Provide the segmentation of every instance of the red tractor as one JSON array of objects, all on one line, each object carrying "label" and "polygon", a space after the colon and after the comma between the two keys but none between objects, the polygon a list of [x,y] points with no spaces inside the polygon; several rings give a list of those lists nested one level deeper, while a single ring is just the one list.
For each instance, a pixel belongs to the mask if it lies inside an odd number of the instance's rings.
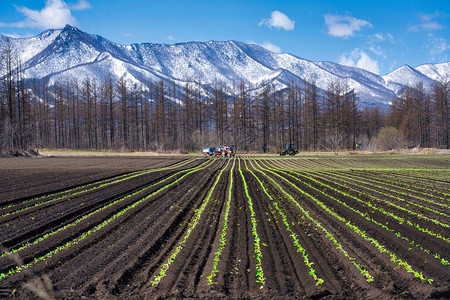
[{"label": "red tractor", "polygon": [[225,157],[230,156],[234,156],[235,154],[234,149],[234,145],[221,145],[216,148],[215,153],[216,156],[220,155]]}]

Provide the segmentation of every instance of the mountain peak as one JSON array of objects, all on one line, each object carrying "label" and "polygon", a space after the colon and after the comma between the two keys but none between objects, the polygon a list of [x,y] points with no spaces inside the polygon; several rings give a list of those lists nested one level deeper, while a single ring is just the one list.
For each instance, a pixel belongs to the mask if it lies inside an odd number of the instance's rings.
[{"label": "mountain peak", "polygon": [[403,65],[399,68],[396,70],[409,70],[413,71],[414,69],[410,66],[406,64]]},{"label": "mountain peak", "polygon": [[60,34],[66,35],[81,34],[85,34],[85,33],[78,29],[78,28],[68,24],[67,24],[61,29],[61,33]]},{"label": "mountain peak", "polygon": [[76,27],[69,24],[66,24],[63,28],[62,30],[65,31],[78,31],[80,30]]},{"label": "mountain peak", "polygon": [[61,29],[60,30],[60,35],[72,35],[72,34],[80,32],[78,29],[78,28],[72,26],[67,24],[66,26]]},{"label": "mountain peak", "polygon": [[67,24],[60,32],[57,39],[58,41],[63,43],[67,45],[71,45],[72,43],[75,45],[79,45],[80,43],[89,44],[95,43],[95,40],[98,39],[98,36],[89,34],[78,29],[78,28],[71,25]]},{"label": "mountain peak", "polygon": [[[234,40],[226,41],[189,42],[172,45],[148,43],[134,44],[127,46],[112,42],[100,36],[84,32],[69,24],[60,29],[46,31],[34,38],[13,40],[15,49],[20,49],[19,54],[25,66],[23,75],[28,79],[46,79],[50,82],[63,82],[72,78],[82,80],[88,76],[98,82],[111,75],[114,79],[124,77],[134,83],[141,83],[145,85],[162,80],[168,83],[176,83],[181,92],[185,83],[193,78],[200,78],[205,92],[218,80],[231,88],[229,93],[238,93],[234,88],[242,79],[251,88],[256,88],[262,83],[270,82],[279,90],[286,88],[292,81],[305,82],[315,78],[319,91],[326,91],[330,83],[338,80],[345,81],[349,88],[354,89],[361,101],[362,106],[387,103],[405,86],[421,81],[427,86],[442,74],[449,74],[449,64],[427,65],[416,69],[406,65],[382,77],[359,68],[340,65],[336,63],[316,62],[306,60],[290,54],[277,54],[257,45],[253,45]],[[0,37],[0,48],[5,41]]]},{"label": "mountain peak", "polygon": [[410,76],[409,74],[418,74],[416,75],[421,76],[425,75],[423,74],[415,68],[413,68],[410,66],[405,64],[397,69],[383,76],[384,77],[398,76],[400,75],[404,76],[408,74],[408,76]]}]

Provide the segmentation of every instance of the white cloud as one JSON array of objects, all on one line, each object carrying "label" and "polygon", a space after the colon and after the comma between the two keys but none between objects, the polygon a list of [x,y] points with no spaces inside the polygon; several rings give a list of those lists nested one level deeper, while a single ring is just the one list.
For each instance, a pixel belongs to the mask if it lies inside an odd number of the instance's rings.
[{"label": "white cloud", "polygon": [[354,67],[358,67],[369,71],[376,74],[379,74],[379,69],[378,62],[370,57],[368,54],[361,49],[357,48],[355,48],[350,54],[346,53],[342,55],[339,59],[340,64]]},{"label": "white cloud", "polygon": [[369,42],[370,44],[374,43],[383,42],[387,41],[393,44],[396,42],[392,34],[388,33],[377,33],[369,37]]},{"label": "white cloud", "polygon": [[416,25],[411,26],[410,29],[412,31],[417,31],[424,30],[429,31],[442,29],[445,27],[435,21],[430,21],[432,22],[427,22]]},{"label": "white cloud", "polygon": [[449,15],[442,12],[438,11],[433,12],[435,13],[430,14],[422,13],[418,15],[418,18],[423,22],[427,22],[431,21],[436,18],[444,18]]},{"label": "white cloud", "polygon": [[374,39],[375,38],[380,41],[385,41],[386,38],[385,38],[383,34],[379,33],[377,33],[374,35]]},{"label": "white cloud", "polygon": [[379,56],[383,56],[381,57],[386,58],[386,55],[382,48],[380,46],[376,46],[376,47],[372,45],[372,46],[368,49],[376,55]]},{"label": "white cloud", "polygon": [[81,10],[90,8],[90,3],[84,0],[79,0],[77,3],[69,5],[64,0],[46,0],[45,7],[40,10],[33,10],[23,6],[16,6],[16,9],[26,17],[23,21],[12,23],[0,23],[0,27],[34,28],[47,29],[62,28],[67,24],[77,26],[77,20],[72,15],[71,10]]},{"label": "white cloud", "polygon": [[339,59],[339,64],[348,66],[355,67],[356,65],[352,57],[345,54],[343,54]]},{"label": "white cloud", "polygon": [[425,48],[428,49],[430,56],[431,54],[432,60],[436,60],[437,57],[442,55],[449,50],[450,50],[450,45],[448,41],[444,38],[437,37],[433,34],[428,34],[428,41],[425,45]]},{"label": "white cloud", "polygon": [[439,18],[443,18],[447,15],[436,10],[436,12],[432,14],[420,14],[418,17],[421,22],[420,24],[413,25],[408,28],[412,31],[419,31],[423,30],[428,31],[443,29],[445,28],[442,24],[438,23],[435,19]]},{"label": "white cloud", "polygon": [[88,2],[84,0],[79,0],[78,2],[74,4],[70,4],[70,9],[75,10],[83,10],[92,8],[91,4]]},{"label": "white cloud", "polygon": [[284,14],[277,10],[271,13],[271,17],[267,19],[262,19],[258,25],[260,26],[265,25],[269,27],[269,28],[274,27],[278,29],[291,30],[293,30],[295,25],[294,26],[295,21],[292,20]]},{"label": "white cloud", "polygon": [[171,35],[170,35],[166,38],[170,41],[173,41],[174,39],[175,38]]},{"label": "white cloud", "polygon": [[394,44],[395,42],[395,40],[392,34],[388,33],[386,35],[389,41]]},{"label": "white cloud", "polygon": [[340,15],[332,15],[328,14],[324,16],[326,25],[328,26],[328,34],[337,37],[344,37],[344,38],[348,37],[353,36],[356,31],[360,31],[364,27],[373,27],[373,25],[367,21],[361,19],[357,19],[354,17],[347,15],[344,16]]}]

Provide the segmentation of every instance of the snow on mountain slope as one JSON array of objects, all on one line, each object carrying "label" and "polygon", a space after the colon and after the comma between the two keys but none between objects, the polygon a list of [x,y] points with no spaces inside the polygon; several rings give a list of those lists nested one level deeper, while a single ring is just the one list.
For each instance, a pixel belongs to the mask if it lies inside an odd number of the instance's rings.
[{"label": "snow on mountain slope", "polygon": [[418,67],[415,69],[417,70],[423,74],[434,80],[442,81],[443,80],[450,80],[450,62],[446,62],[448,63],[434,64],[425,64]]},{"label": "snow on mountain slope", "polygon": [[[439,80],[449,73],[449,63],[434,65],[423,65],[415,69],[408,66],[404,66],[383,77],[365,70],[329,62],[313,62],[288,54],[278,54],[256,45],[234,41],[218,42],[214,41],[181,43],[173,45],[147,43],[127,45],[116,44],[100,36],[85,33],[71,25],[59,30],[48,30],[35,37],[27,39],[9,39],[21,57],[25,78],[45,79],[52,83],[74,78],[80,81],[88,76],[99,82],[108,75],[112,75],[114,79],[124,77],[134,83],[147,83],[161,80],[175,82],[181,90],[187,80],[200,80],[205,89],[216,81],[220,81],[229,86],[232,92],[237,92],[240,80],[244,80],[252,89],[263,83],[269,82],[278,89],[283,89],[292,81],[304,82],[314,80],[322,91],[326,90],[329,84],[338,80],[345,81],[350,88],[355,90],[363,106],[380,104],[385,106],[406,85],[415,85],[421,80],[427,88],[436,80]],[[0,46],[6,42],[7,38],[0,35]]]},{"label": "snow on mountain slope", "polygon": [[7,39],[11,42],[11,46],[14,51],[17,51],[20,58],[22,62],[27,61],[39,53],[55,40],[55,38],[60,34],[61,30],[48,30],[43,32],[37,36],[29,38],[9,38],[0,34],[0,45],[6,44]]},{"label": "snow on mountain slope", "polygon": [[416,86],[419,82],[423,83],[426,90],[430,89],[433,83],[433,79],[428,77],[417,70],[410,67],[411,66],[404,65],[390,73],[383,76],[383,78],[387,87],[397,93],[405,86]]}]

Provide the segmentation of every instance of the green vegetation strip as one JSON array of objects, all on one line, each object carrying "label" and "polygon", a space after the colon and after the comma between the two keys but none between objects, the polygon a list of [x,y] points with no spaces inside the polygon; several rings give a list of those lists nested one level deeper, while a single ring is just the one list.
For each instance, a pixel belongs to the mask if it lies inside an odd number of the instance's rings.
[{"label": "green vegetation strip", "polygon": [[[122,181],[127,180],[146,174],[159,171],[176,168],[186,164],[189,162],[180,162],[180,163],[167,167],[134,172],[127,174],[99,181],[74,188],[56,193],[42,196],[37,198],[32,199],[16,204],[12,204],[1,209],[11,208],[18,205],[27,203],[38,200],[42,200],[40,202],[9,212],[0,215],[0,218],[15,214],[36,207],[59,200],[75,196],[111,185]],[[58,195],[62,195],[53,199],[45,200],[44,199]]]},{"label": "green vegetation strip", "polygon": [[[368,197],[378,202],[381,202],[419,218],[435,223],[435,224],[443,227],[450,228],[450,225],[428,217],[405,208],[389,201],[378,198],[366,193],[361,193],[361,191],[351,188],[346,185],[343,185],[335,182],[333,183],[348,190],[356,191],[354,192],[358,194],[363,194]],[[389,212],[385,212],[390,216],[398,220],[401,224],[405,222],[409,225],[414,227],[423,232],[431,235],[434,237],[441,239],[447,242],[450,242],[450,239],[445,237],[426,228],[422,228],[419,224],[413,223],[409,220],[398,217],[394,214]],[[323,180],[329,181],[329,178],[323,177],[325,173],[324,171],[320,172],[311,172],[315,176]],[[342,177],[338,175],[335,175],[338,179],[346,184],[352,184],[352,182],[346,180]],[[287,170],[289,169],[272,168],[273,170],[277,170],[289,172],[293,172],[297,174],[302,174],[304,173]],[[366,205],[370,205],[372,203],[363,201],[361,202]],[[379,193],[383,195],[388,196],[390,195],[379,192]],[[334,174],[333,172],[329,172],[327,174]],[[403,199],[399,199],[399,201],[404,201]],[[345,195],[349,195],[348,193],[344,193]],[[381,211],[383,209],[377,208]],[[338,189],[337,192],[341,193]]]},{"label": "green vegetation strip", "polygon": [[[395,180],[395,182],[399,182],[399,179],[394,179],[392,180],[385,179],[385,181],[379,180],[373,178],[369,175],[365,174],[361,174],[366,182],[370,182],[374,183],[385,184],[389,185],[391,187],[399,189],[405,189],[409,190],[414,193],[421,194],[428,197],[436,199],[447,200],[446,198],[439,197],[439,196],[412,190],[412,187],[406,187],[399,184],[395,184],[393,180]],[[450,205],[433,201],[433,200],[423,198],[410,193],[404,193],[400,191],[396,190],[398,192],[396,193],[401,193],[417,200],[427,202],[433,205],[439,206],[448,209],[450,208]],[[353,174],[349,172],[336,172],[340,174],[344,174],[347,176],[355,177],[355,174]]]},{"label": "green vegetation strip", "polygon": [[[423,182],[424,179],[419,179],[411,180],[411,178],[403,178],[397,174],[389,173],[386,171],[376,171],[369,173],[372,180],[375,175],[377,179],[382,178],[391,186],[396,187],[403,189],[408,189],[414,192],[431,198],[440,199],[445,201],[449,201],[450,194],[434,189],[430,186],[424,187],[416,185],[419,181],[419,184]],[[369,176],[362,170],[356,170],[352,169],[351,172],[365,176]],[[440,205],[449,208],[450,206],[449,204],[436,203],[436,205]],[[440,194],[446,197],[437,196],[436,194]],[[429,194],[430,191],[434,193],[434,194]]]},{"label": "green vegetation strip", "polygon": [[[0,273],[0,280],[20,272],[33,266],[39,262],[50,258],[63,250],[67,249],[71,246],[79,243],[94,233],[100,230],[130,210],[170,187],[177,183],[190,174],[205,168],[212,164],[213,160],[208,163],[204,162],[201,166],[188,170],[181,171],[171,176],[172,177],[180,173],[187,171],[187,173],[181,176],[181,177],[162,187],[156,191],[134,203],[128,206],[124,209],[118,212],[108,219],[97,225],[94,228],[83,233],[78,237],[64,244],[57,247],[53,250],[38,258],[34,258],[34,261],[25,265],[17,266],[6,273]],[[79,222],[75,221],[74,223],[69,224],[55,232],[45,236],[45,238],[67,228],[69,225],[73,226]],[[127,196],[130,197],[139,193],[143,190],[139,190]],[[44,237],[37,240],[33,244],[40,242]],[[13,253],[14,252],[8,252],[1,256]],[[113,202],[112,205],[118,202]],[[124,200],[122,199],[116,201]],[[15,250],[16,252],[20,250]],[[164,179],[168,180],[169,178]],[[107,208],[105,207],[101,209]]]},{"label": "green vegetation strip", "polygon": [[[428,217],[410,210],[401,206],[386,200],[372,196],[371,194],[366,193],[362,193],[366,196],[378,202],[381,202],[412,215],[418,218],[426,220],[435,223],[435,224],[443,227],[450,228],[450,225]],[[333,176],[339,180],[345,183],[344,185],[335,182],[335,184],[343,187],[348,190],[352,190],[359,194],[361,193],[361,191],[348,187],[346,184],[355,185],[350,181],[346,180],[344,176],[340,175],[334,171],[321,171],[317,172],[312,172],[315,176],[320,178],[323,180],[330,180],[323,177],[323,174],[328,174],[328,176]],[[421,231],[448,242],[450,241],[450,239],[447,238],[438,233],[437,234],[430,230],[422,227],[415,223],[413,223],[409,220],[405,220],[400,222],[407,222],[407,224],[416,228]],[[409,202],[401,198],[366,187],[363,188],[377,193],[385,196],[389,198],[393,198],[401,202],[406,202],[409,207]],[[285,168],[274,168],[276,169],[289,172],[293,172],[292,170]],[[354,180],[354,177],[349,179]],[[364,181],[361,182],[364,183]]]},{"label": "green vegetation strip", "polygon": [[226,238],[228,225],[228,221],[231,204],[232,197],[233,181],[233,173],[235,165],[235,160],[234,158],[232,167],[230,173],[230,180],[228,190],[228,199],[226,204],[224,218],[222,231],[221,236],[219,242],[219,246],[215,254],[213,266],[211,273],[207,278],[208,282],[208,285],[217,284],[217,282],[213,281],[218,272],[218,267],[221,255],[226,245]]},{"label": "green vegetation strip", "polygon": [[[350,256],[350,255],[344,248],[341,243],[338,242],[332,233],[329,232],[319,221],[315,219],[310,215],[309,211],[305,209],[295,200],[293,196],[286,192],[276,181],[260,169],[261,167],[255,160],[255,164],[259,167],[254,169],[259,172],[272,182],[283,194],[287,196],[290,201],[297,206],[306,218],[316,225],[316,227],[323,231],[328,239],[335,245],[336,249],[349,259],[351,263],[355,266],[366,279],[367,282],[372,282],[374,279],[372,275],[367,271],[365,266],[363,266],[356,262],[356,259]],[[252,160],[251,162],[253,167]]]},{"label": "green vegetation strip", "polygon": [[[363,174],[363,176],[368,176],[364,171],[352,169],[350,170],[340,170],[338,171],[334,169],[331,170],[323,169],[322,172],[330,172],[336,175],[341,173],[340,177],[344,177],[344,173],[352,179],[356,179],[348,172],[354,172],[358,174]],[[420,201],[424,201],[434,205],[443,207],[444,208],[450,208],[448,204],[439,203],[432,200],[426,199],[410,194],[403,193]],[[278,166],[282,169],[286,171],[292,171],[292,164],[287,161],[283,161],[283,163],[278,163]],[[447,198],[440,197],[432,194],[415,191],[411,190],[413,192],[419,193],[428,197],[436,199],[440,199],[446,201],[450,201],[450,198],[446,197]],[[393,176],[392,174],[399,175],[396,173],[392,173],[391,169],[386,170],[382,169],[376,169],[377,174],[382,173],[384,176],[388,175],[383,173],[389,172]],[[388,184],[394,187],[398,187],[403,189],[407,189],[406,187],[393,183],[392,179],[386,179]],[[368,182],[376,182],[386,184],[386,182],[379,181],[369,177],[364,179]],[[415,189],[421,189],[429,191],[431,190],[431,187],[426,187],[428,188],[414,186]],[[404,181],[400,183],[410,186],[414,183],[411,181]],[[428,171],[423,169],[412,169],[412,171]],[[447,195],[446,193],[442,193],[438,191],[432,190],[434,192],[441,194]],[[397,178],[394,179],[398,182],[400,180]],[[376,187],[383,188],[380,185]],[[436,212],[440,215],[442,213]],[[395,190],[390,190],[391,191],[395,192]],[[389,190],[388,188],[385,189]]]},{"label": "green vegetation strip", "polygon": [[[450,219],[450,215],[433,209],[404,199],[397,196],[395,196],[395,194],[399,194],[409,196],[407,193],[399,192],[401,191],[394,190],[378,185],[361,180],[359,180],[353,177],[349,178],[354,182],[368,185],[381,189],[382,191],[381,191],[371,188],[364,186],[363,188],[376,193],[383,195],[392,199],[394,199],[400,202],[405,202],[408,206],[411,205],[430,211],[436,214],[444,216]],[[334,177],[343,178],[348,178],[349,177],[342,174],[337,174],[333,172],[327,171],[323,171],[320,173],[329,174]],[[383,191],[388,191],[392,194],[388,194],[384,192]]]},{"label": "green vegetation strip", "polygon": [[[446,169],[426,169],[422,170],[410,169],[404,169],[400,170],[393,170],[396,172],[392,172],[393,177],[394,176],[406,177],[410,179],[413,178],[420,181],[425,180],[429,180],[434,181],[434,183],[438,185],[442,184],[446,185],[450,184],[450,170]],[[449,193],[445,193],[446,195],[450,195]],[[422,174],[424,176],[418,176]],[[447,200],[450,201],[450,199]]]},{"label": "green vegetation strip", "polygon": [[262,255],[260,245],[260,239],[257,230],[257,222],[255,218],[255,213],[252,200],[248,192],[248,187],[241,169],[241,160],[239,157],[239,173],[240,173],[248,203],[251,216],[252,229],[252,233],[254,237],[254,250],[256,257],[256,282],[261,284],[260,289],[264,288],[265,280],[264,273],[262,267],[262,259],[261,261]]},{"label": "green vegetation strip", "polygon": [[252,170],[247,167],[247,162],[245,161],[246,168],[254,177],[259,183],[263,191],[272,202],[277,211],[281,217],[288,233],[293,240],[293,242],[297,249],[297,252],[301,253],[305,264],[310,270],[309,274],[313,277],[316,282],[316,286],[321,284],[325,281],[317,276],[316,271],[313,266],[315,264],[309,260],[308,255],[303,247],[299,241],[297,234],[293,232],[285,214],[279,206],[277,200],[276,202],[268,192],[261,180],[256,176]]},{"label": "green vegetation strip", "polygon": [[152,286],[157,285],[165,277],[170,266],[175,260],[177,256],[183,248],[190,235],[197,225],[203,212],[208,204],[212,196],[212,194],[215,189],[218,182],[219,181],[224,170],[228,167],[230,160],[227,161],[226,167],[222,168],[217,177],[207,196],[203,202],[199,209],[197,209],[195,214],[188,225],[189,225],[185,235],[179,243],[175,250],[169,258],[167,262],[161,266],[159,273],[155,275],[152,281]]},{"label": "green vegetation strip", "polygon": [[[432,222],[437,225],[447,228],[450,228],[450,225],[428,217],[410,210],[389,201],[378,198],[367,193],[361,193],[361,191],[352,188],[345,185],[340,184],[336,182],[333,182],[337,185],[343,187],[348,190],[351,190],[361,195],[362,194],[369,198],[370,198],[378,202],[381,202],[412,215],[418,218],[426,220]],[[421,230],[421,226],[417,224],[412,225],[412,223],[408,220],[406,220],[407,224],[415,227],[421,231],[426,232]],[[321,174],[316,173],[313,175],[324,180],[329,180]],[[433,236],[440,238],[450,243],[450,239],[440,236],[436,236],[430,231]],[[338,179],[346,184],[352,184],[344,179],[338,177]],[[406,221],[403,218],[397,219],[402,223]]]},{"label": "green vegetation strip", "polygon": [[16,253],[29,247],[35,245],[44,240],[60,232],[76,225],[82,221],[101,211],[110,207],[129,198],[147,190],[152,187],[168,180],[184,172],[187,172],[191,170],[195,170],[201,167],[207,163],[205,161],[204,163],[196,167],[189,169],[183,170],[172,175],[168,177],[139,190],[133,193],[128,195],[109,203],[102,207],[90,213],[79,218],[73,222],[66,225],[56,230],[50,232],[30,243],[23,244],[18,248],[7,251],[1,254],[0,258],[11,254]]},{"label": "green vegetation strip", "polygon": [[[351,185],[355,185],[354,181],[355,182],[376,187],[385,191],[389,191],[389,194],[366,186],[361,186],[361,188],[384,196],[406,204],[406,206],[412,205],[432,212],[436,214],[441,215],[450,219],[450,215],[413,202],[404,199],[395,195],[396,190],[391,190],[387,188],[383,187],[360,180],[339,174],[334,173],[329,171],[322,171],[318,173],[320,173],[328,175]],[[435,219],[428,218],[422,214],[419,214],[411,211],[411,214],[415,215],[419,218],[425,219],[430,221]],[[449,227],[449,225],[441,222],[439,222],[446,225],[440,225],[445,227]],[[397,208],[401,206],[399,206],[395,204]],[[393,202],[385,201],[388,202],[394,204]],[[347,180],[353,181],[351,182]]]},{"label": "green vegetation strip", "polygon": [[[435,253],[425,248],[416,242],[408,238],[409,237],[402,236],[400,232],[396,232],[388,227],[387,224],[383,224],[370,217],[368,213],[364,213],[350,206],[346,203],[305,182],[300,179],[289,174],[285,172],[278,170],[278,171],[295,179],[315,190],[338,203],[358,214],[367,220],[372,222],[386,230],[394,233],[398,237],[406,241],[411,245],[413,245],[436,258],[444,265],[449,266],[450,264],[448,260],[441,257],[439,253]],[[406,221],[402,218],[401,218],[390,212],[385,211],[383,208],[379,208],[369,202],[359,199],[345,192],[343,192],[319,181],[310,176],[297,172],[291,172],[304,177],[316,183],[321,186],[325,187],[332,190],[337,193],[341,194],[347,197],[355,200],[373,209],[372,214],[375,210],[384,214],[397,220],[399,224],[403,224]],[[420,228],[419,224],[415,224],[414,228]],[[425,232],[424,230],[430,231],[427,229],[422,229],[421,231]]]},{"label": "green vegetation strip", "polygon": [[[402,210],[408,213],[417,217],[425,220],[430,221],[438,225],[445,227],[449,227],[449,225],[441,222],[437,220],[429,218],[423,215],[404,208],[394,203],[381,199],[375,197],[369,194],[365,193],[364,193],[366,196],[371,198],[379,202],[382,202],[394,207],[400,210]],[[439,233],[436,233],[431,230],[427,228],[425,228],[416,223],[414,223],[410,220],[405,220],[403,219],[406,224],[415,228],[422,232],[444,241],[448,243],[450,243],[450,238],[446,237]],[[391,196],[387,194],[381,193],[382,195],[389,196]],[[346,181],[339,178],[339,180],[346,182]],[[401,198],[400,201],[404,201]],[[318,176],[317,174],[314,176]],[[356,192],[360,193],[360,191]]]},{"label": "green vegetation strip", "polygon": [[422,281],[426,281],[432,283],[433,279],[428,278],[422,274],[422,272],[415,271],[407,262],[397,257],[397,255],[389,250],[375,239],[371,237],[364,231],[344,218],[328,207],[322,202],[315,198],[315,197],[304,191],[288,180],[275,172],[265,168],[261,168],[278,177],[303,194],[312,200],[326,212],[345,224],[349,228],[351,229],[361,237],[372,244],[378,249],[380,253],[386,253],[390,256],[390,260],[395,263],[404,268],[407,272],[411,273]]}]

